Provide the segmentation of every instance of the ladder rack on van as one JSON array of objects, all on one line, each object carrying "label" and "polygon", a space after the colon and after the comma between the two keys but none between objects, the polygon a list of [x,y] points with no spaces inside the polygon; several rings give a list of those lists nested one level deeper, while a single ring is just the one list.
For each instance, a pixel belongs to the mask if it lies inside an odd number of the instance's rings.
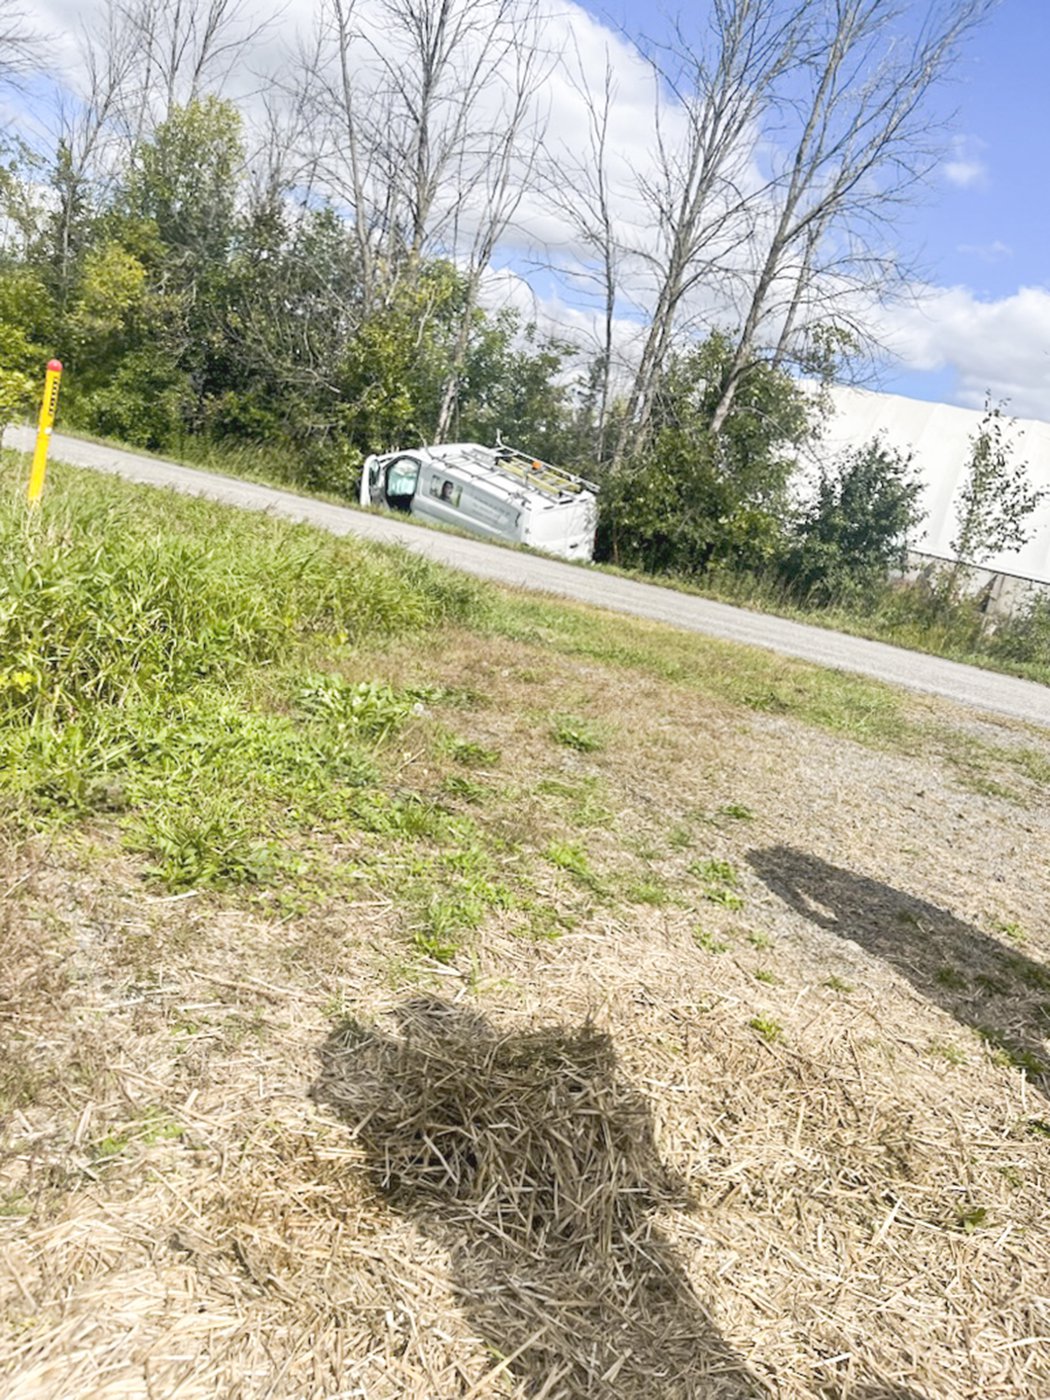
[{"label": "ladder rack on van", "polygon": [[497,439],[497,445],[492,451],[491,459],[481,457],[479,453],[466,449],[464,454],[486,470],[494,470],[518,483],[534,486],[549,494],[557,496],[576,495],[586,490],[596,495],[599,488],[592,482],[532,456],[518,449],[504,445]]}]

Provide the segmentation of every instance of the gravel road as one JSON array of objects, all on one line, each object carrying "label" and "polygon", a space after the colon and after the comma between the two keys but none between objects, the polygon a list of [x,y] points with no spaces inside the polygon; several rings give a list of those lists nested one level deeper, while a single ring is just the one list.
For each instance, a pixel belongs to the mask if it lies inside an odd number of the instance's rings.
[{"label": "gravel road", "polygon": [[[350,534],[402,545],[422,555],[480,577],[662,622],[706,635],[765,648],[781,654],[862,675],[1050,728],[1050,687],[824,629],[737,608],[654,585],[615,577],[603,572],[436,531],[394,517],[331,504],[257,484],[55,434],[52,440],[53,459],[114,475],[312,524],[337,535]],[[35,436],[30,428],[13,428],[4,437],[4,446],[29,451]]]}]

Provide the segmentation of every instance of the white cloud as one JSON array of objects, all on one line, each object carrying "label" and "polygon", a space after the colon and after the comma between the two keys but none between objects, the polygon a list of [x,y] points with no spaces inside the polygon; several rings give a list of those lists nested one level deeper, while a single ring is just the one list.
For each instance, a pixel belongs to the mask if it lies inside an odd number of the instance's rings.
[{"label": "white cloud", "polygon": [[946,162],[943,167],[945,176],[949,182],[959,187],[966,188],[976,184],[983,179],[986,173],[986,168],[983,162],[976,160],[953,159]]},{"label": "white cloud", "polygon": [[1011,246],[1000,240],[994,240],[987,244],[957,244],[957,252],[963,255],[976,257],[985,262],[996,263],[1013,256],[1014,251]]},{"label": "white cloud", "polygon": [[981,407],[986,393],[1010,400],[1010,411],[1019,416],[1050,420],[1050,289],[1024,286],[1012,295],[994,300],[982,300],[964,286],[947,288],[925,288],[911,307],[901,307],[886,315],[886,342],[907,368],[919,371],[954,370],[957,377],[957,402],[968,407]]},{"label": "white cloud", "polygon": [[960,188],[969,188],[983,183],[988,173],[986,163],[982,157],[982,152],[987,148],[985,143],[975,136],[957,135],[952,139],[950,156],[941,167],[948,182]]}]

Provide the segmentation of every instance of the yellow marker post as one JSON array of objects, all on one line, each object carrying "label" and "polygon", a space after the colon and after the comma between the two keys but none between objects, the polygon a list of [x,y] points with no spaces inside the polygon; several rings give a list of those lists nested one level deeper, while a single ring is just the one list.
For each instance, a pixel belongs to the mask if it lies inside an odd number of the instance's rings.
[{"label": "yellow marker post", "polygon": [[56,414],[62,367],[61,362],[56,359],[48,362],[44,391],[39,418],[38,429],[28,488],[28,500],[30,505],[34,505],[42,494],[51,435]]}]

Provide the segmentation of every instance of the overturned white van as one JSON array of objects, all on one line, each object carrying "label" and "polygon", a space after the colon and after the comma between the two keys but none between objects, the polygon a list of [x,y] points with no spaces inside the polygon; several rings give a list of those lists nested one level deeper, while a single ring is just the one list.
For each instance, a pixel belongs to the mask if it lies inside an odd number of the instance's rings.
[{"label": "overturned white van", "polygon": [[567,559],[591,560],[597,519],[597,485],[500,443],[494,449],[475,444],[446,444],[368,457],[363,465],[360,489],[360,504],[384,506],[491,538],[515,542]]}]

